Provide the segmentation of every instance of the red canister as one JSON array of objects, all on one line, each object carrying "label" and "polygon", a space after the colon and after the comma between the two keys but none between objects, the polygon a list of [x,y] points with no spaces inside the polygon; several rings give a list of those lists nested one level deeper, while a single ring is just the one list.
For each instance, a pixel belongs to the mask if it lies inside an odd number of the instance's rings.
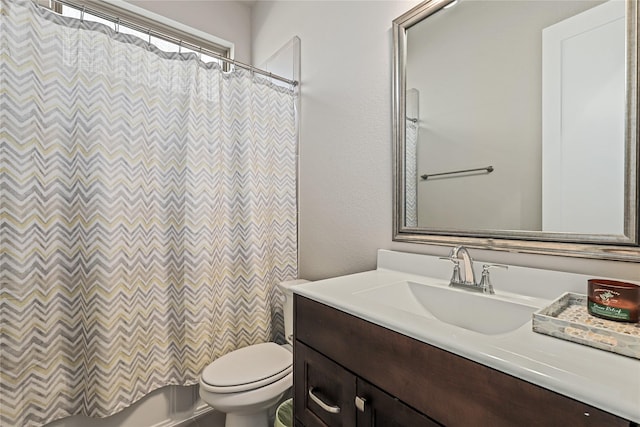
[{"label": "red canister", "polygon": [[590,279],[588,282],[588,312],[592,315],[610,320],[624,322],[639,322],[640,292],[640,286],[630,283],[612,280],[600,279]]}]

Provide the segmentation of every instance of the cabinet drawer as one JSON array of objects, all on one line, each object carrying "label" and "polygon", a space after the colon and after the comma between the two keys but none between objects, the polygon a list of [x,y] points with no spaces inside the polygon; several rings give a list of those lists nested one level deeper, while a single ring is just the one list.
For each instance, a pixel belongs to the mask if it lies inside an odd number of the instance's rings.
[{"label": "cabinet drawer", "polygon": [[[307,427],[352,427],[356,425],[356,415],[353,400],[356,394],[356,379],[354,375],[332,361],[297,341],[294,344],[294,414],[297,420]],[[309,393],[313,393],[314,399]]]},{"label": "cabinet drawer", "polygon": [[587,426],[630,427],[630,422],[598,409],[408,337],[303,297],[296,294],[294,308],[296,339],[328,357],[354,374],[444,425],[453,427],[473,425],[498,427],[525,426]]}]

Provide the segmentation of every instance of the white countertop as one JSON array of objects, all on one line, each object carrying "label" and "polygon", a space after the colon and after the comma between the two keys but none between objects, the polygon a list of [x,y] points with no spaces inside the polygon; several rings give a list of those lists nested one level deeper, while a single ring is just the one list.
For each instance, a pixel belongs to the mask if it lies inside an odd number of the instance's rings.
[{"label": "white countertop", "polygon": [[[620,355],[533,332],[531,320],[514,331],[498,335],[487,335],[464,329],[363,298],[357,293],[401,281],[449,280],[442,277],[451,267],[446,263],[439,262],[436,257],[385,251],[379,251],[377,270],[314,282],[295,287],[294,292],[405,335],[583,402],[634,422],[640,423],[640,360]],[[510,280],[509,291],[531,288],[528,297],[542,308],[565,291],[581,291],[575,287],[585,286],[581,293],[586,293],[586,281],[579,275],[516,267],[512,267],[508,272],[494,275],[493,282],[497,296],[502,292],[500,282]],[[538,285],[532,286],[529,282],[532,276]],[[518,285],[511,286],[517,279]],[[427,270],[434,275],[425,274]]]}]

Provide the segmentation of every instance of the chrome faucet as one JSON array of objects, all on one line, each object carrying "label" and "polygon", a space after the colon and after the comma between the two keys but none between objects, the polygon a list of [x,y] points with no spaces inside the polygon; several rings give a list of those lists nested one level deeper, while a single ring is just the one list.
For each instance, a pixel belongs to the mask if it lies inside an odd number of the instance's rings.
[{"label": "chrome faucet", "polygon": [[[495,267],[508,268],[508,266],[500,264],[483,264],[482,280],[476,284],[475,273],[473,267],[473,261],[467,249],[463,246],[456,246],[451,251],[448,257],[442,257],[440,258],[453,262],[454,268],[449,286],[461,288],[469,290],[491,294],[495,293],[489,278],[489,268]],[[462,275],[460,266],[461,262],[464,269]]]},{"label": "chrome faucet", "polygon": [[476,285],[475,274],[473,268],[473,260],[470,255],[467,249],[463,246],[455,246],[451,251],[448,258],[454,258],[462,261],[463,265],[463,269],[464,273],[459,277],[461,278],[460,283],[470,285]]}]

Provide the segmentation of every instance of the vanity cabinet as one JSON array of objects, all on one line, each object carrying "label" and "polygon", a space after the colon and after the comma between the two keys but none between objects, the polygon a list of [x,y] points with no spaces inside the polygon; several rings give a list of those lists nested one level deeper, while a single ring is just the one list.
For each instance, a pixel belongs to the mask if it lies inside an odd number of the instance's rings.
[{"label": "vanity cabinet", "polygon": [[515,426],[586,426],[631,427],[635,424],[593,407],[374,324],[299,295],[295,295],[294,308],[294,413],[296,426],[312,427],[321,426],[340,427],[391,426]]}]

